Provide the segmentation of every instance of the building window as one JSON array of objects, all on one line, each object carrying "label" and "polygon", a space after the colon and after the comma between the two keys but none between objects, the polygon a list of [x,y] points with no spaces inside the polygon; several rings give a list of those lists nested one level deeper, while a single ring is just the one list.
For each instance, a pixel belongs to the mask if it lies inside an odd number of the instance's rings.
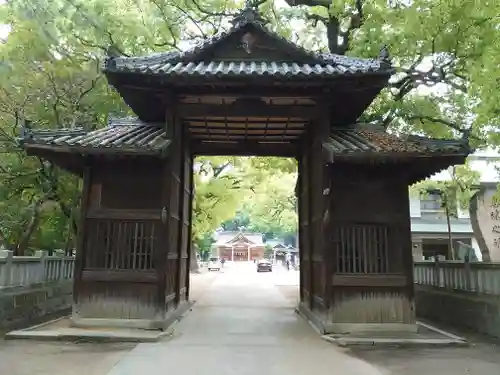
[{"label": "building window", "polygon": [[435,213],[444,211],[443,207],[442,206],[442,199],[440,195],[436,193],[432,193],[430,194],[426,194],[421,196],[420,203],[420,208],[422,213]]}]

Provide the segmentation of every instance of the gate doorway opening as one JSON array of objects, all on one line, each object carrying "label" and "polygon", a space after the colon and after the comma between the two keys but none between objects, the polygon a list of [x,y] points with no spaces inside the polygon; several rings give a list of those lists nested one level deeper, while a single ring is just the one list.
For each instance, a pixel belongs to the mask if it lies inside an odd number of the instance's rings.
[{"label": "gate doorway opening", "polygon": [[298,209],[296,193],[297,177],[297,161],[293,158],[259,157],[229,157],[225,156],[211,157],[202,156],[194,159],[194,193],[192,235],[199,259],[206,261],[210,258],[223,259],[228,262],[254,262],[264,259],[272,261],[289,259],[298,264]]},{"label": "gate doorway opening", "polygon": [[24,129],[22,143],[28,153],[51,161],[62,168],[83,177],[82,207],[75,270],[73,322],[76,326],[103,325],[163,329],[189,307],[189,267],[191,254],[193,157],[202,155],[277,156],[298,158],[298,172],[300,275],[300,312],[325,332],[351,332],[358,329],[416,330],[413,294],[413,273],[408,186],[454,164],[462,164],[470,151],[467,139],[445,140],[411,136],[400,137],[387,131],[383,123],[362,123],[358,120],[387,83],[394,71],[386,52],[370,59],[311,52],[283,38],[267,28],[257,9],[248,7],[235,17],[229,30],[183,52],[169,52],[141,57],[108,57],[104,69],[106,77],[137,117],[110,120],[107,127],[94,131],[72,128],[53,131]]},{"label": "gate doorway opening", "polygon": [[[192,274],[194,293],[198,287],[196,283],[207,270],[218,271],[223,274],[220,282],[232,280],[247,293],[253,294],[254,290],[265,286],[263,295],[274,296],[265,292],[266,288],[276,288],[286,291],[285,295],[294,301],[298,301],[299,289],[299,272],[300,264],[298,242],[298,209],[296,193],[298,167],[296,158],[214,156],[202,156],[194,159],[194,189],[192,221],[193,250],[201,260],[199,269]],[[232,285],[221,285],[220,288],[225,289],[233,287]],[[249,305],[256,302],[248,300]],[[270,301],[274,306],[276,301]]]}]

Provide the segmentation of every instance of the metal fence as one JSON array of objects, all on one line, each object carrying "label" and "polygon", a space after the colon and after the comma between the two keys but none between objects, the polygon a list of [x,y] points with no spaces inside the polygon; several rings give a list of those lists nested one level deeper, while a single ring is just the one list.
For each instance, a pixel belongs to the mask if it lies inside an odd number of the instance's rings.
[{"label": "metal fence", "polygon": [[473,292],[494,295],[500,295],[500,263],[492,263],[461,261],[442,261],[438,259],[434,261],[419,261],[414,263],[414,280],[415,284],[426,285],[453,291]]},{"label": "metal fence", "polygon": [[67,280],[73,279],[74,257],[58,256],[47,256],[47,253],[43,251],[37,251],[34,256],[13,256],[12,251],[4,250],[0,250],[0,288],[4,287],[28,285],[50,281]]}]

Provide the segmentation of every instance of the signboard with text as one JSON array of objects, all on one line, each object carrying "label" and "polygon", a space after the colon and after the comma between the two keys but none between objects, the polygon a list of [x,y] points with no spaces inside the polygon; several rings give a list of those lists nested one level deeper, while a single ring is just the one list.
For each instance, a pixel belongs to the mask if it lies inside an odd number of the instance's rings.
[{"label": "signboard with text", "polygon": [[495,188],[484,188],[475,194],[471,202],[470,209],[470,214],[472,227],[483,256],[483,261],[487,261],[496,262],[500,261],[500,198]]}]

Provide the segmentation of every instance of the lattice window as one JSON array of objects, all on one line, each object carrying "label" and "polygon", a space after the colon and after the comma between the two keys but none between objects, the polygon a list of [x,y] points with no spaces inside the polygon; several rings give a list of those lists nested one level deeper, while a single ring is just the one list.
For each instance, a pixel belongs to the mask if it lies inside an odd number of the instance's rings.
[{"label": "lattice window", "polygon": [[88,222],[89,225],[87,229],[88,236],[86,249],[87,251],[86,268],[122,269],[145,270],[153,268],[153,263],[154,245],[156,240],[155,223],[151,221],[127,221],[117,220],[93,219]]},{"label": "lattice window", "polygon": [[340,226],[335,227],[334,232],[334,244],[336,256],[336,273],[389,273],[389,226],[372,224],[366,225],[356,224],[358,225]]}]

